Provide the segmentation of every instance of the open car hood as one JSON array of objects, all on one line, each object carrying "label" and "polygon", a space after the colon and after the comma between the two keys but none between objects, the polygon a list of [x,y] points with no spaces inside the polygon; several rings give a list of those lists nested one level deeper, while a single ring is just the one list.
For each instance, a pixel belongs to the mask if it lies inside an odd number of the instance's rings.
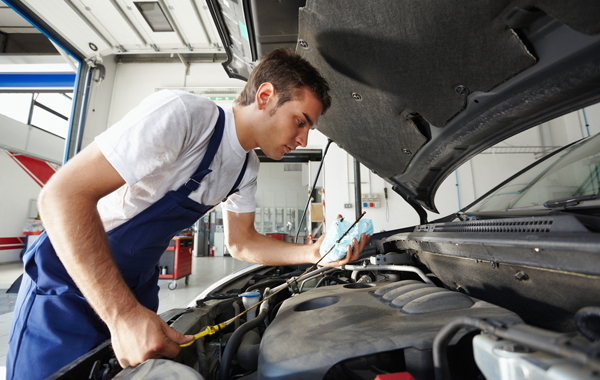
[{"label": "open car hood", "polygon": [[441,183],[452,171],[481,151],[521,131],[600,100],[600,2],[593,0],[566,2],[562,0],[479,0],[460,3],[432,0],[390,1],[315,1],[207,0],[228,54],[228,61],[223,64],[230,76],[245,79],[263,55],[278,47],[291,47],[317,67],[330,83],[333,100],[330,110],[320,118],[318,129],[371,170],[394,185],[394,190],[405,197],[410,197],[431,211],[437,211],[434,202],[435,192]]}]

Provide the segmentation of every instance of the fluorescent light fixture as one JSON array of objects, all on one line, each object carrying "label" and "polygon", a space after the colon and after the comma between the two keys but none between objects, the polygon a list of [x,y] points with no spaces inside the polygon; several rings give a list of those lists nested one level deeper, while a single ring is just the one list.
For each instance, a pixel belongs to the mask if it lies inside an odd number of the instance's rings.
[{"label": "fluorescent light fixture", "polygon": [[135,5],[149,25],[153,32],[170,32],[174,31],[165,14],[163,10],[158,2],[134,2]]}]

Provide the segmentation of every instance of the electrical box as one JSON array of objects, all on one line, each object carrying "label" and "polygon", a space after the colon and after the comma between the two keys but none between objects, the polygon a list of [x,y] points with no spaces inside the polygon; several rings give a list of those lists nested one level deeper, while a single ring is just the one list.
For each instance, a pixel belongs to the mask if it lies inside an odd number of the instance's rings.
[{"label": "electrical box", "polygon": [[377,208],[381,207],[381,195],[379,194],[362,194],[361,196],[362,204],[362,208]]}]

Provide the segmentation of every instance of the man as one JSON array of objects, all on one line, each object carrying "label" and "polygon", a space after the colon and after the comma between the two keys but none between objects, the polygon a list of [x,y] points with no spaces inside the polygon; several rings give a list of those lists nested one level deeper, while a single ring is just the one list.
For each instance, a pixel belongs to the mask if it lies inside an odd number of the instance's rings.
[{"label": "man", "polygon": [[[252,149],[259,146],[270,158],[279,159],[299,146],[306,146],[308,132],[330,105],[327,83],[311,65],[300,57],[285,50],[276,50],[265,57],[253,71],[243,92],[232,109],[222,110],[206,99],[186,93],[165,91],[152,95],[63,167],[49,182],[39,197],[40,210],[47,232],[24,254],[25,272],[14,314],[7,359],[7,379],[45,378],[110,337],[121,367],[135,366],[150,358],[177,356],[181,345],[192,339],[173,330],[155,314],[158,307],[157,262],[172,237],[223,201],[226,241],[232,255],[240,260],[269,265],[313,263],[318,260],[321,240],[312,245],[297,245],[280,242],[257,233],[254,228],[254,196],[259,163]],[[361,236],[361,242],[349,246],[346,258],[328,265],[335,266],[357,259],[369,237]]]}]

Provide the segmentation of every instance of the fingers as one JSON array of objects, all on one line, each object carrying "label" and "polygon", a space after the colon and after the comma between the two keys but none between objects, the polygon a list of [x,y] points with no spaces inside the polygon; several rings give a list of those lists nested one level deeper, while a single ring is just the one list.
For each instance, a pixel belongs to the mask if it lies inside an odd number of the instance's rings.
[{"label": "fingers", "polygon": [[355,237],[353,240],[352,245],[348,245],[347,250],[347,255],[343,259],[336,261],[320,264],[323,266],[332,267],[336,267],[348,264],[350,262],[354,261],[358,259],[360,254],[370,239],[371,235],[367,235],[363,233],[361,237],[360,243]]},{"label": "fingers", "polygon": [[120,365],[124,368],[131,366],[136,366],[149,359],[154,359],[164,357],[174,358],[180,351],[180,345],[191,341],[194,337],[184,335],[172,329],[154,313],[147,309],[142,308],[136,320],[132,321],[122,320],[117,327],[116,325],[111,331],[113,349]]},{"label": "fingers", "polygon": [[360,254],[363,250],[365,246],[370,239],[370,235],[367,235],[363,233],[360,238],[360,242],[355,238],[354,237],[352,246],[348,246],[347,252],[348,252],[347,256],[348,262],[357,260],[358,259]]},{"label": "fingers", "polygon": [[185,335],[180,333],[168,326],[164,329],[166,337],[168,338],[172,341],[178,345],[187,343],[191,341],[194,337],[191,335]]},{"label": "fingers", "polygon": [[158,350],[156,350],[156,354],[169,358],[173,358],[178,355],[181,349],[181,347],[176,343],[168,337],[165,334],[164,341],[164,342]]},{"label": "fingers", "polygon": [[120,366],[123,368],[126,368],[131,366],[130,361],[125,358],[117,358]]}]

